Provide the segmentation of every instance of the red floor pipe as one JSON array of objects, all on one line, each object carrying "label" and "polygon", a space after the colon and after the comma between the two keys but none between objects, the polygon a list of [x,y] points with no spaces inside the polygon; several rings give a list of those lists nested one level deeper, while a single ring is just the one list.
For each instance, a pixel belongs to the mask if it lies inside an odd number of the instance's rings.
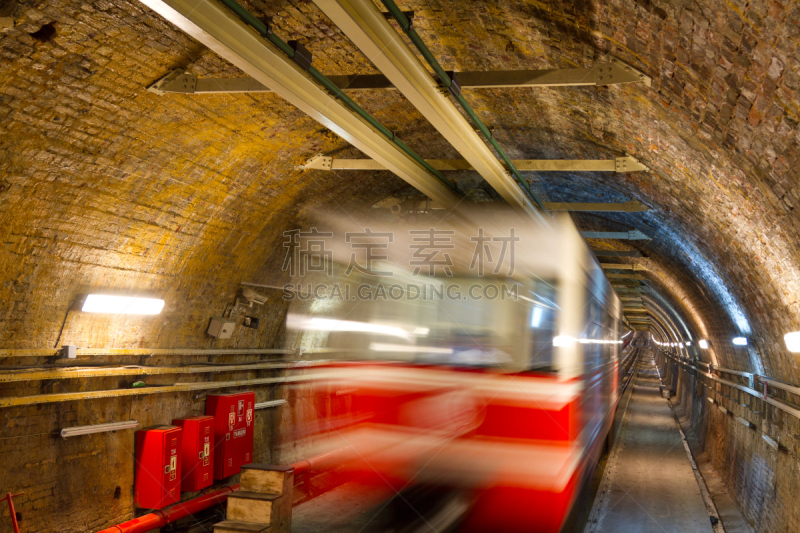
[{"label": "red floor pipe", "polygon": [[238,484],[214,490],[192,499],[174,505],[108,528],[97,533],[144,533],[161,527],[225,501],[229,493],[238,489]]},{"label": "red floor pipe", "polygon": [[[197,497],[174,505],[108,528],[97,533],[144,533],[164,526],[168,524],[227,500],[227,495],[238,489],[239,484],[211,491]],[[292,465],[296,474],[303,472],[319,459],[326,458],[329,454],[301,461]]]}]

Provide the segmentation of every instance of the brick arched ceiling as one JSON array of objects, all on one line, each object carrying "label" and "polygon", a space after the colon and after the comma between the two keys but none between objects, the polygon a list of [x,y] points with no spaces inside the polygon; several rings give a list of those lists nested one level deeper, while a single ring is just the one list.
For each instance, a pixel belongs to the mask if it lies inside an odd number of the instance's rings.
[{"label": "brick arched ceiling", "polygon": [[[3,317],[0,344],[10,347],[36,347],[39,338],[56,340],[66,309],[76,294],[98,286],[158,293],[168,302],[162,319],[145,323],[131,318],[112,344],[122,346],[160,339],[169,346],[201,345],[206,318],[223,309],[241,281],[279,279],[282,232],[299,224],[306,210],[319,205],[366,208],[389,195],[411,194],[409,186],[389,172],[328,172],[296,168],[316,152],[360,157],[356,150],[274,94],[155,96],[143,88],[177,66],[201,77],[243,76],[238,70],[135,1],[20,0],[13,11],[14,26],[0,32],[0,219]],[[800,380],[794,357],[783,347],[782,334],[800,328],[799,219],[793,211],[798,201],[798,116],[800,7],[790,1],[730,0],[501,1],[409,0],[400,6],[415,11],[414,25],[445,69],[458,71],[586,67],[614,57],[652,76],[652,87],[636,84],[612,87],[479,89],[464,92],[511,158],[603,159],[630,153],[651,168],[651,172],[530,174],[535,189],[548,201],[640,201],[652,208],[648,213],[588,214],[574,217],[583,230],[639,229],[652,241],[596,242],[597,247],[642,250],[649,280],[646,300],[681,319],[696,338],[710,338],[720,365],[760,372],[792,382]],[[241,3],[255,14],[271,16],[277,35],[302,41],[313,54],[315,66],[325,74],[378,73],[353,45],[310,1],[253,0]],[[424,158],[460,158],[432,127],[397,91],[367,91],[352,96]],[[80,346],[98,342],[96,322],[73,325],[72,340]],[[736,334],[752,339],[749,348],[735,348],[729,341]]]}]

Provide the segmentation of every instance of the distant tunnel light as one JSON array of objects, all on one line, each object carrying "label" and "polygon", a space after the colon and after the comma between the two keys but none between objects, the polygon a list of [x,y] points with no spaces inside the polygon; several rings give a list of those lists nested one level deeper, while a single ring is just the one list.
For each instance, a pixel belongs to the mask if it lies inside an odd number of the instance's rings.
[{"label": "distant tunnel light", "polygon": [[122,314],[153,315],[159,314],[162,310],[165,302],[161,299],[145,298],[126,296],[118,296],[91,294],[87,296],[81,311],[95,313]]},{"label": "distant tunnel light", "polygon": [[708,349],[709,347],[708,341],[706,340],[700,340],[699,339],[698,344],[701,349]]},{"label": "distant tunnel light", "polygon": [[787,349],[791,352],[800,352],[800,331],[787,333],[784,337],[785,342]]},{"label": "distant tunnel light", "polygon": [[734,337],[732,341],[734,345],[741,346],[745,346],[749,343],[745,337]]}]

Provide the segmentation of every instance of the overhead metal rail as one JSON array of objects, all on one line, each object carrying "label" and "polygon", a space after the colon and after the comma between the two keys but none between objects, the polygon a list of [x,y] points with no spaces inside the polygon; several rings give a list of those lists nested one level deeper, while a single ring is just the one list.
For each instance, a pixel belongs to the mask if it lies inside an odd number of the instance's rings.
[{"label": "overhead metal rail", "polygon": [[642,257],[643,255],[640,251],[636,250],[628,251],[614,251],[604,250],[592,249],[593,253],[598,257]]},{"label": "overhead metal rail", "polygon": [[650,240],[650,238],[638,230],[634,230],[626,232],[609,232],[587,231],[580,232],[584,238],[618,240]]},{"label": "overhead metal rail", "polygon": [[[646,205],[634,200],[622,203],[583,203],[561,202],[542,202],[546,209],[553,212],[640,212],[650,210]],[[387,208],[398,214],[415,211],[428,212],[426,211],[446,209],[443,205],[423,197],[404,198],[389,197],[373,205],[373,208]],[[489,208],[506,208],[507,204],[503,202],[482,202],[478,205]]]},{"label": "overhead metal rail", "polygon": [[602,269],[609,270],[625,270],[642,271],[646,271],[647,269],[644,265],[634,264],[605,263],[601,263],[600,265]]},{"label": "overhead metal rail", "polygon": [[[643,83],[650,87],[652,78],[621,61],[614,59],[608,63],[600,63],[588,68],[528,70],[480,71],[453,72],[460,89],[540,87],[590,86],[603,86],[630,83]],[[252,77],[228,78],[200,78],[181,69],[175,69],[147,87],[148,91],[161,96],[168,93],[195,94],[268,93],[273,91]],[[394,90],[395,86],[383,74],[354,74],[350,75],[330,75],[326,77],[342,91],[387,90]]]},{"label": "overhead metal rail", "polygon": [[546,212],[545,208],[488,129],[464,98],[411,25],[405,14],[390,0],[383,2],[402,29],[432,68],[440,80],[506,164],[507,170],[476,132],[465,117],[446,95],[427,69],[371,0],[313,0],[316,4],[366,56],[495,190],[514,208],[536,217],[542,216],[539,210]]},{"label": "overhead metal rail", "polygon": [[606,277],[610,279],[623,279],[638,280],[646,280],[646,277],[639,274],[624,274],[610,273],[606,273]]},{"label": "overhead metal rail", "polygon": [[390,131],[371,116],[310,64],[310,59],[300,45],[291,46],[280,39],[264,24],[232,0],[139,0],[186,33],[224,58],[360,150],[380,163],[429,197],[450,206],[457,206],[461,197],[445,179]]},{"label": "overhead metal rail", "polygon": [[[646,171],[650,169],[632,156],[626,156],[607,160],[511,160],[512,164],[520,171],[576,171],[624,172]],[[343,159],[317,154],[307,160],[301,168],[308,170],[386,170],[379,162],[371,159]],[[426,159],[426,163],[438,171],[475,170],[469,160]],[[635,202],[639,206],[644,206],[639,202]]]}]

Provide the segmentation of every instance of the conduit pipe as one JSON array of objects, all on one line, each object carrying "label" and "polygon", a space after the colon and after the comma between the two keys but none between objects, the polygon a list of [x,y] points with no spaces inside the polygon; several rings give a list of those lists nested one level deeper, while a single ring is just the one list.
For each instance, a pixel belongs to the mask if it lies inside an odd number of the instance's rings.
[{"label": "conduit pipe", "polygon": [[[238,484],[217,489],[161,510],[157,510],[153,512],[117,525],[112,526],[96,533],[144,533],[176,521],[226,501],[229,493],[240,489]],[[300,461],[290,465],[294,470],[295,475],[304,474],[311,468],[335,457],[342,450],[336,450],[331,452]]]},{"label": "conduit pipe", "polygon": [[[442,91],[440,86],[410,48],[393,28],[371,0],[314,0],[315,4],[343,31],[365,55],[497,192],[514,208],[541,219],[541,214],[532,203],[532,198],[542,212],[546,211],[519,174],[511,161],[493,139],[489,131],[456,90],[451,91],[478,127],[484,133],[518,179],[518,184],[453,103]],[[419,40],[415,41],[407,20],[392,2],[384,2],[406,32],[440,76],[444,75],[443,83],[449,88],[452,82],[430,53]],[[528,190],[529,197],[520,187]]]},{"label": "conduit pipe", "polygon": [[295,55],[294,49],[277,37],[263,24],[232,0],[225,0],[225,5],[215,0],[139,0],[144,4],[186,33],[224,58],[360,150],[380,163],[432,199],[443,202],[447,207],[455,207],[461,198],[451,187],[427,170],[423,160],[331,83],[325,84],[324,77],[312,67],[304,68],[292,59]]},{"label": "conduit pipe", "polygon": [[239,484],[220,488],[161,510],[157,510],[153,512],[103,530],[97,533],[144,533],[161,527],[226,501],[229,494],[239,488]]}]

